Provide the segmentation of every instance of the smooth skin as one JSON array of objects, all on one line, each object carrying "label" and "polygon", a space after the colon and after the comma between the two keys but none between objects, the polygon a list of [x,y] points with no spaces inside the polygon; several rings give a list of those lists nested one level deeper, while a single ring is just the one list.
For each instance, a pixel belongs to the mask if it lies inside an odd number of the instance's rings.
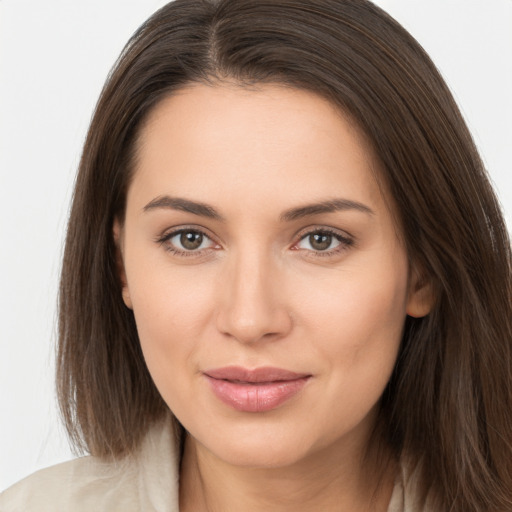
[{"label": "smooth skin", "polygon": [[[319,511],[386,511],[396,475],[388,471],[377,486],[375,469],[362,463],[380,398],[394,367],[406,315],[420,317],[430,312],[429,290],[415,277],[389,207],[392,203],[374,179],[380,168],[371,148],[355,125],[324,99],[311,93],[274,84],[248,88],[225,82],[215,86],[192,84],[158,103],[140,131],[134,177],[128,192],[125,219],[118,219],[113,227],[122,262],[123,300],[133,310],[147,366],[164,400],[188,432],[181,469],[180,510],[184,512]],[[265,412],[239,412],[215,397],[204,375],[205,370],[235,365],[249,369],[272,366],[311,376],[302,390],[279,407]]]}]

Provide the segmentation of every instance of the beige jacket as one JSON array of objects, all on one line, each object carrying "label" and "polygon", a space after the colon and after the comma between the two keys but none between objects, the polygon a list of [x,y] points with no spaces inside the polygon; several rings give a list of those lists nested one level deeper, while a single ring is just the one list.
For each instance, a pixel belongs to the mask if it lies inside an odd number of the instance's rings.
[{"label": "beige jacket", "polygon": [[[0,494],[0,512],[179,512],[178,495],[179,478],[177,444],[170,423],[164,423],[151,431],[146,437],[139,453],[118,463],[107,463],[90,456],[80,458],[39,471],[19,482]],[[396,482],[388,512],[422,512],[414,500],[413,482],[415,478],[407,478],[402,473]]]}]

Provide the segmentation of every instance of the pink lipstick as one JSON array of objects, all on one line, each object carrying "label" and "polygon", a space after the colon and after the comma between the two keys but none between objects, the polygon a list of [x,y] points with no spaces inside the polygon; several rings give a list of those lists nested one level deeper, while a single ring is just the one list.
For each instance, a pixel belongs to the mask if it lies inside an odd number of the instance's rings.
[{"label": "pink lipstick", "polygon": [[214,394],[224,403],[239,411],[248,412],[265,412],[276,408],[296,395],[305,385],[312,375],[306,374],[301,374],[282,369],[269,367],[263,367],[252,370],[234,366],[208,370],[204,372]]}]

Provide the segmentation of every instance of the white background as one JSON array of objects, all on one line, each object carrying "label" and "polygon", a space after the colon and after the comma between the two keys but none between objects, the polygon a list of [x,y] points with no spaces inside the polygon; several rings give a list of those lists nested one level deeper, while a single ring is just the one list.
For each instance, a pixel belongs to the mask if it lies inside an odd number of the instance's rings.
[{"label": "white background", "polygon": [[[75,171],[91,113],[107,73],[128,38],[147,16],[164,4],[165,0],[0,0],[0,490],[35,470],[70,458],[71,454],[57,416],[53,383],[56,304],[56,294],[65,224]],[[423,45],[437,64],[453,90],[477,142],[502,201],[510,227],[512,210],[512,0],[378,0],[378,4],[399,20]]]}]

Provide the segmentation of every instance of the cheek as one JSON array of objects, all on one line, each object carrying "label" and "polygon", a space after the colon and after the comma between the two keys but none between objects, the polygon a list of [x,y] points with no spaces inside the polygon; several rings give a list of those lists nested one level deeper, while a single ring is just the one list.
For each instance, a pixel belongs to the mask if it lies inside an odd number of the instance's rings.
[{"label": "cheek", "polygon": [[[178,375],[190,368],[194,352],[211,324],[213,297],[213,284],[208,274],[200,275],[190,267],[168,266],[150,262],[146,265],[135,264],[132,269],[127,267],[128,283],[141,346],[149,371],[162,394],[166,395],[164,387],[178,385],[183,379],[168,379],[171,374]],[[140,258],[133,261],[145,261]]]},{"label": "cheek", "polygon": [[[383,267],[379,265],[348,268],[329,276],[323,284],[319,283],[314,287],[305,285],[308,289],[300,306],[309,320],[304,326],[315,341],[315,348],[332,368],[333,374],[350,375],[363,384],[374,372],[379,380],[387,379],[393,368],[401,338],[406,312],[407,286],[407,264]],[[398,271],[394,269],[399,267],[404,271]]]},{"label": "cheek", "polygon": [[181,275],[179,271],[167,272],[157,275],[150,275],[138,282],[134,280],[130,285],[134,313],[140,330],[140,334],[147,332],[149,338],[160,337],[168,338],[184,330],[197,330],[204,324],[210,312],[211,296],[211,287],[203,280]]},{"label": "cheek", "polygon": [[326,399],[316,401],[310,413],[321,416],[327,413],[331,420],[333,439],[341,430],[349,431],[362,422],[376,406],[388,382],[394,367],[400,344],[405,317],[406,279],[389,272],[385,277],[381,274],[379,280],[372,272],[358,273],[343,272],[338,278],[330,283],[328,292],[324,290],[310,293],[302,305],[304,311],[308,311],[309,324],[304,323],[306,338],[313,340],[314,360],[323,361],[321,379]]}]

